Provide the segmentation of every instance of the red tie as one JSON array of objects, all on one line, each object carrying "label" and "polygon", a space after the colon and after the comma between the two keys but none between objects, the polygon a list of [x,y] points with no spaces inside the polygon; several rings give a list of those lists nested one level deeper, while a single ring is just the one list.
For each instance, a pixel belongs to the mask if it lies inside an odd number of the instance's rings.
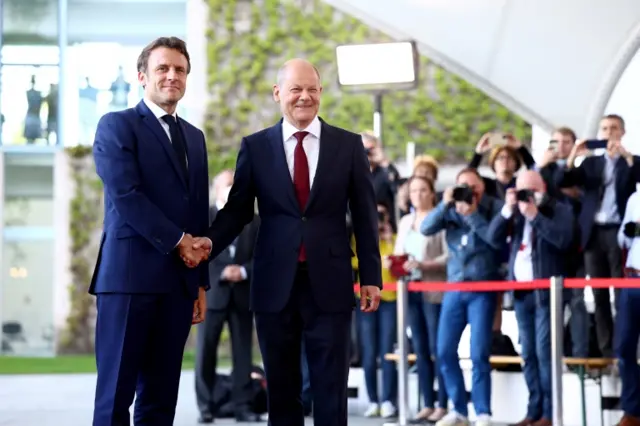
[{"label": "red tie", "polygon": [[[310,182],[308,161],[302,143],[308,132],[300,131],[292,135],[297,139],[297,144],[294,151],[294,165],[293,182],[296,195],[300,208],[303,213],[310,194]],[[306,261],[306,251],[304,245],[301,244],[298,260],[301,262]]]}]

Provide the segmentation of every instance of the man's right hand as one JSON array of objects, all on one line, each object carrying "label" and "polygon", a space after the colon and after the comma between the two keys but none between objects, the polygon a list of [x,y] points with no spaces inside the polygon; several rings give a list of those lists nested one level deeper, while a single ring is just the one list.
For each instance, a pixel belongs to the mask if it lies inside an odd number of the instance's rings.
[{"label": "man's right hand", "polygon": [[490,132],[483,135],[478,142],[475,149],[475,153],[480,155],[484,155],[486,153],[491,150],[491,146],[490,139],[492,135]]},{"label": "man's right hand", "polygon": [[448,205],[452,203],[453,201],[453,195],[454,187],[448,187],[443,193],[443,197],[442,199],[444,203]]},{"label": "man's right hand", "polygon": [[510,188],[506,190],[505,199],[505,205],[509,206],[510,208],[514,208],[517,204],[517,190],[514,188]]},{"label": "man's right hand", "polygon": [[192,268],[197,266],[201,262],[208,259],[211,246],[207,247],[200,242],[201,238],[194,238],[189,234],[185,234],[178,246],[180,256],[187,266]]}]

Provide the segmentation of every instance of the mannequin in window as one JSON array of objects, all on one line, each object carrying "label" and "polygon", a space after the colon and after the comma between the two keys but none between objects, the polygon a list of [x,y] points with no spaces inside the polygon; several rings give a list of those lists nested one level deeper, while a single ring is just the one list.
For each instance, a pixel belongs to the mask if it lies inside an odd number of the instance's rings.
[{"label": "mannequin in window", "polygon": [[124,73],[122,66],[120,66],[118,71],[118,75],[116,79],[112,84],[110,90],[112,94],[111,107],[112,110],[121,110],[127,108],[128,104],[128,97],[130,90],[130,84],[125,80]]},{"label": "mannequin in window", "polygon": [[88,77],[85,77],[85,86],[79,90],[79,108],[80,130],[80,144],[92,144],[98,120],[97,99],[99,91],[98,89],[92,86]]},{"label": "mannequin in window", "polygon": [[[48,108],[47,121],[47,133],[46,138],[49,144],[55,144],[58,138],[57,128],[58,116],[58,84],[51,84],[49,92],[46,98]],[[51,138],[55,133],[55,138],[53,141]]]},{"label": "mannequin in window", "polygon": [[35,89],[35,75],[32,75],[30,87],[26,93],[28,105],[27,113],[25,121],[25,125],[24,136],[28,144],[33,144],[35,140],[42,137],[42,124],[40,116],[43,100],[41,92]]}]

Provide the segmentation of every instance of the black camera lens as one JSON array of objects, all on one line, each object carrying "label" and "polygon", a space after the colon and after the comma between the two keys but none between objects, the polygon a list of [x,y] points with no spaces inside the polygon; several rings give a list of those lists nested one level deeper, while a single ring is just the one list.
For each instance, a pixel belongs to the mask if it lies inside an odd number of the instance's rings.
[{"label": "black camera lens", "polygon": [[532,201],[530,200],[534,197],[534,193],[532,190],[522,189],[523,190],[518,190],[516,194],[516,197],[518,201],[527,202]]},{"label": "black camera lens", "polygon": [[459,202],[464,202],[470,205],[473,201],[473,195],[474,197],[473,190],[467,185],[459,185],[454,187],[452,195],[454,201]]}]

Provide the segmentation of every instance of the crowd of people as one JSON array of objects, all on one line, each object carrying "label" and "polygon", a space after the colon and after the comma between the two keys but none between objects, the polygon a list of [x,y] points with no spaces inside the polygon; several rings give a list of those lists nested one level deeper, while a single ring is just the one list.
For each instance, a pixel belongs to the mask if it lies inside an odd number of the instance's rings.
[{"label": "crowd of people", "polygon": [[[640,180],[640,158],[631,154],[621,143],[626,129],[622,116],[608,115],[601,119],[598,140],[578,139],[570,128],[557,128],[540,162],[536,163],[527,148],[512,135],[485,134],[479,141],[469,165],[458,172],[455,185],[436,193],[439,165],[431,156],[417,156],[409,179],[401,179],[394,165],[385,160],[380,141],[368,131],[362,134],[374,177],[380,221],[381,257],[391,254],[410,255],[404,267],[411,280],[428,282],[529,281],[555,276],[585,278],[636,278],[640,270],[640,252],[635,237],[640,234],[640,198],[635,189]],[[517,426],[548,426],[552,425],[550,315],[549,290],[518,290],[506,297],[495,292],[410,292],[408,318],[412,346],[417,358],[417,372],[424,406],[412,419],[415,424],[436,422],[437,426],[469,425],[467,393],[459,363],[458,346],[465,326],[470,325],[472,372],[471,397],[478,426],[491,425],[491,366],[489,361],[495,336],[500,333],[503,300],[513,300],[525,379],[530,395]],[[570,311],[569,333],[572,341],[565,353],[575,357],[615,357],[622,385],[621,406],[624,413],[620,426],[640,425],[640,372],[636,359],[639,333],[640,289],[616,289],[613,304],[609,289],[594,289],[596,342],[590,341],[590,322],[582,289],[565,289],[564,304]],[[394,352],[396,316],[393,292],[388,292],[377,313],[358,313],[358,339],[370,403],[365,416],[396,416],[396,375],[394,362],[385,360],[384,354]],[[485,154],[494,177],[483,176],[477,171]],[[376,371],[379,362],[382,367],[382,397],[377,394]],[[392,212],[399,212],[397,223]]]}]

